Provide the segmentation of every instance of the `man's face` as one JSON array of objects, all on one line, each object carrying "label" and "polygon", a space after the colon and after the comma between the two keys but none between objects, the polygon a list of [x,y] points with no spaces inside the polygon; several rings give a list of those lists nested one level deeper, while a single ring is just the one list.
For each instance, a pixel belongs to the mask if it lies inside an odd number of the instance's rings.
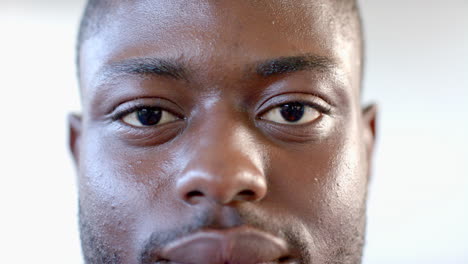
[{"label": "man's face", "polygon": [[80,73],[83,105],[83,117],[71,117],[71,143],[78,170],[80,221],[83,250],[87,263],[181,263],[243,263],[360,263],[365,225],[365,206],[370,156],[373,142],[374,109],[362,111],[360,107],[360,56],[357,36],[328,1],[149,1],[113,1],[95,34],[82,44]]}]

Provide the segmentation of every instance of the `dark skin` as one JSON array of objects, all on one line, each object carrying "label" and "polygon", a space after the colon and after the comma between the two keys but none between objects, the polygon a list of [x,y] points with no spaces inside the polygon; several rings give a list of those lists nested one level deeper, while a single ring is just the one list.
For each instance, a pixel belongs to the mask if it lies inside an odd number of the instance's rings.
[{"label": "dark skin", "polygon": [[360,263],[365,230],[365,206],[375,129],[375,106],[360,109],[361,44],[352,23],[339,23],[342,18],[328,1],[172,1],[115,1],[99,30],[83,43],[80,55],[80,79],[83,108],[82,116],[70,116],[71,146],[78,170],[80,222],[83,251],[87,263],[248,263]]}]

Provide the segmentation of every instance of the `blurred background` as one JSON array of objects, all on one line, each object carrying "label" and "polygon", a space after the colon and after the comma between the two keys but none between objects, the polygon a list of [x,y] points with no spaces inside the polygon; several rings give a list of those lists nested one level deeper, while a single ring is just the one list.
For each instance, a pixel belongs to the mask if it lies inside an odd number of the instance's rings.
[{"label": "blurred background", "polygon": [[[361,4],[367,40],[367,63],[364,102],[377,102],[380,107],[378,130],[378,145],[370,194],[368,217],[368,232],[364,264],[468,264],[468,0],[361,0]],[[67,113],[80,110],[77,82],[75,78],[74,57],[75,38],[84,0],[0,0],[0,112],[2,116],[0,128],[0,263],[17,263],[82,264],[77,219],[77,200],[74,170],[67,146]]]}]

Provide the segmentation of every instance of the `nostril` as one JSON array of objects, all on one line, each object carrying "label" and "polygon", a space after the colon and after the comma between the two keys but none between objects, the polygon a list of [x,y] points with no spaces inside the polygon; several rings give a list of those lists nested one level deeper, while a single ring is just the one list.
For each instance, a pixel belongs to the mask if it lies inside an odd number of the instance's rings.
[{"label": "nostril", "polygon": [[256,199],[256,193],[254,191],[250,190],[242,190],[244,191],[240,191],[237,195],[237,199],[235,200],[246,200],[248,201]]},{"label": "nostril", "polygon": [[240,192],[239,191],[239,195],[244,196],[255,196],[255,193],[253,191],[249,190],[244,190]]},{"label": "nostril", "polygon": [[284,257],[280,257],[277,261],[277,262],[282,263],[293,263],[294,259],[290,256],[282,256]]},{"label": "nostril", "polygon": [[204,196],[202,192],[197,190],[195,190],[188,192],[186,195],[186,199],[189,200],[196,197],[200,197]]}]

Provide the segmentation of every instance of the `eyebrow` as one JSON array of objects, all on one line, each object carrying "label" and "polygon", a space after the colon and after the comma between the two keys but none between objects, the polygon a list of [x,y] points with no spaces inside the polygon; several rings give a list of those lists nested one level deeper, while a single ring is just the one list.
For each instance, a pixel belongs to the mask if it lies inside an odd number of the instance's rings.
[{"label": "eyebrow", "polygon": [[268,60],[257,65],[256,69],[256,73],[261,76],[266,77],[283,74],[295,72],[308,70],[329,71],[336,67],[336,63],[328,57],[307,54],[305,55],[286,57],[282,57]]},{"label": "eyebrow", "polygon": [[[156,75],[171,78],[177,80],[188,80],[188,70],[183,64],[174,59],[150,58],[135,58],[113,63],[105,67],[104,72],[105,77],[112,77],[129,74],[132,75]],[[312,71],[329,71],[337,65],[329,58],[321,56],[307,54],[305,55],[279,57],[253,64],[254,71],[258,76],[267,77],[307,70]]]},{"label": "eyebrow", "polygon": [[108,65],[104,71],[107,77],[112,76],[125,74],[136,75],[157,75],[167,77],[178,80],[183,79],[187,79],[186,69],[183,65],[175,60],[155,58],[136,58],[114,63]]}]

